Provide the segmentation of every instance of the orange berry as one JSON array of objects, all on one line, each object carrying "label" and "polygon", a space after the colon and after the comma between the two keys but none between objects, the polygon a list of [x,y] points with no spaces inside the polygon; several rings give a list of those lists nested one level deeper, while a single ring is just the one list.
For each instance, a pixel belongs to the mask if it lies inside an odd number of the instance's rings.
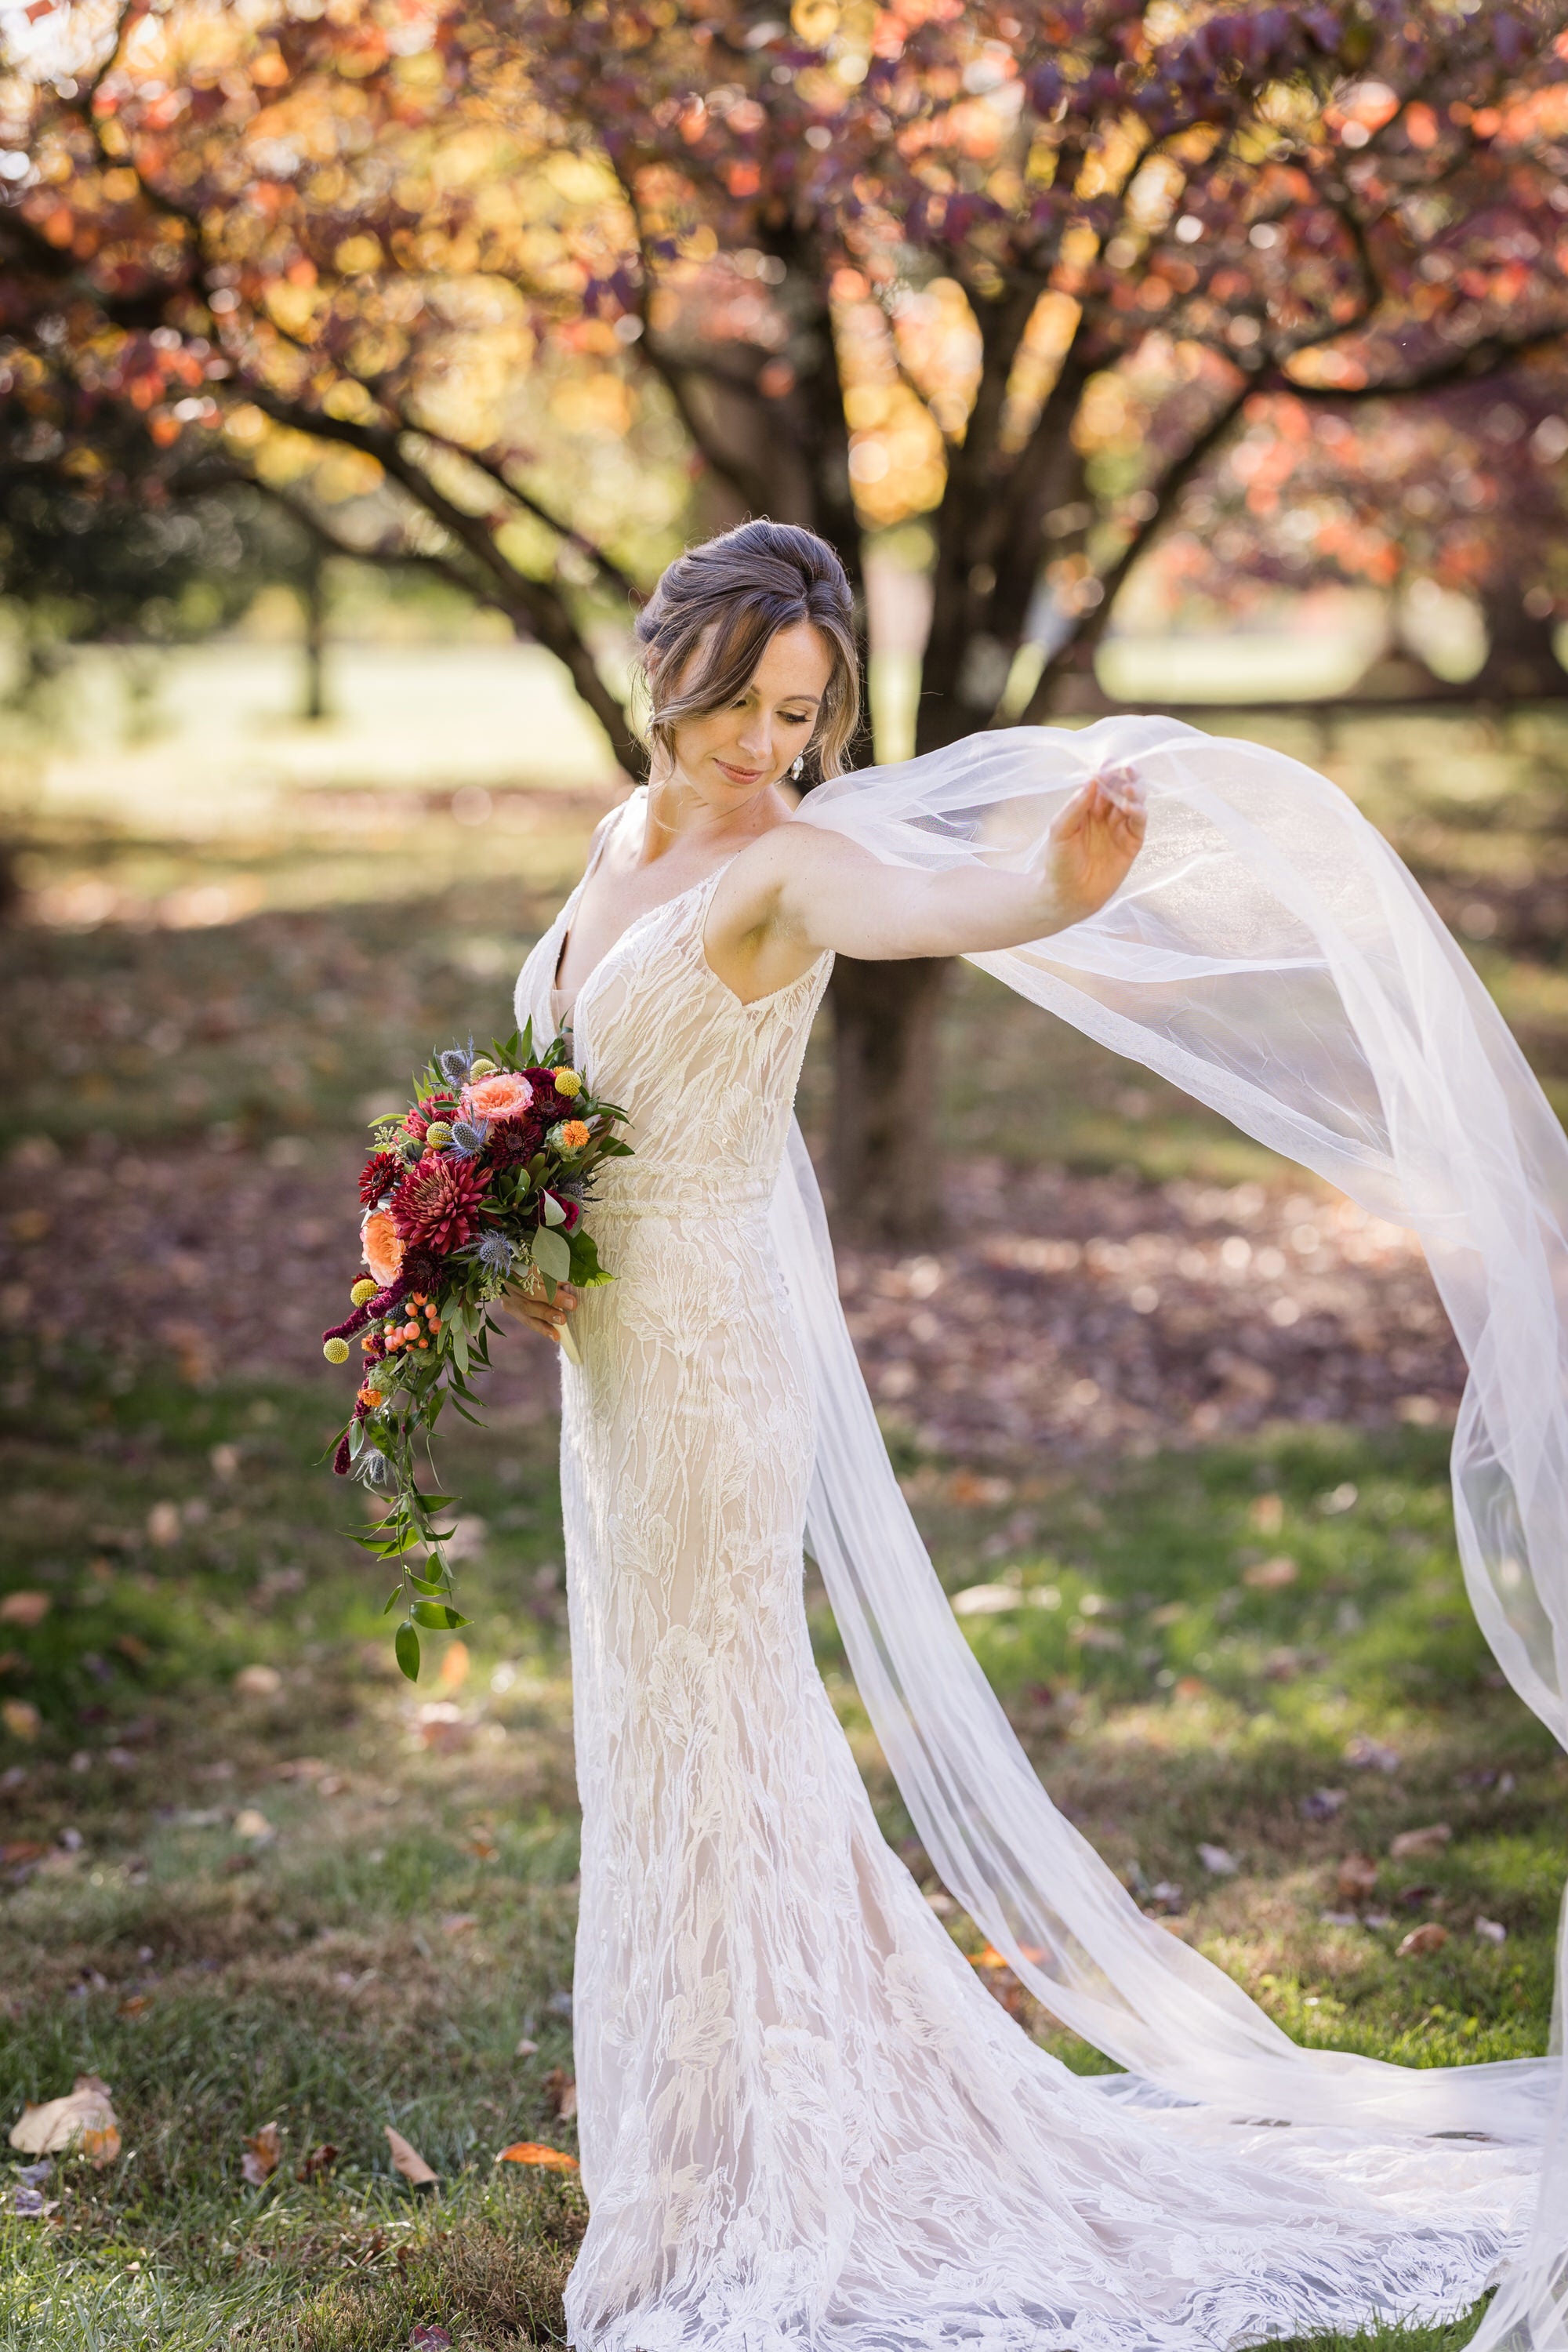
[{"label": "orange berry", "polygon": [[427,1350],[431,1342],[426,1339],[422,1339],[417,1342],[418,1346],[421,1349]]},{"label": "orange berry", "polygon": [[432,1332],[438,1331],[442,1327],[442,1318],[433,1311],[429,1318],[429,1322]]}]

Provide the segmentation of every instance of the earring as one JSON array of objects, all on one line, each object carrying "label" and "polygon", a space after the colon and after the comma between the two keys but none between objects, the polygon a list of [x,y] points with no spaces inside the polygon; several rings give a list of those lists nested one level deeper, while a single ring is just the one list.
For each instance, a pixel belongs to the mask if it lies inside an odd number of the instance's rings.
[{"label": "earring", "polygon": [[790,772],[793,779],[797,782],[802,778],[804,772],[805,762],[804,754],[798,755]]}]

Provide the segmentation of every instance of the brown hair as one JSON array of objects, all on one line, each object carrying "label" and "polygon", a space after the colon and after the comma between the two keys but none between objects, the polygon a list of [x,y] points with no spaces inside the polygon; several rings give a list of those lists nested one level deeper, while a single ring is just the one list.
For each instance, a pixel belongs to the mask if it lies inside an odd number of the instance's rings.
[{"label": "brown hair", "polygon": [[849,583],[837,553],[825,540],[804,529],[759,518],[690,549],[668,566],[635,625],[649,708],[646,734],[665,754],[673,756],[673,732],[681,720],[717,710],[743,692],[769,640],[780,630],[805,622],[816,627],[826,642],[833,663],[806,757],[806,780],[814,782],[839,774],[860,718],[859,664]]}]

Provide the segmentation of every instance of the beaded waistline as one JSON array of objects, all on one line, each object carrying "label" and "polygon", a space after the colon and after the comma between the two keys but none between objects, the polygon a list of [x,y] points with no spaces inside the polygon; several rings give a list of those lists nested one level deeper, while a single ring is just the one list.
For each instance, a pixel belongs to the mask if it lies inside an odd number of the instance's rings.
[{"label": "beaded waistline", "polygon": [[720,1167],[694,1168],[620,1161],[601,1177],[599,1188],[585,1208],[590,1223],[597,1215],[683,1218],[739,1215],[764,1206],[772,1196],[775,1180],[773,1173],[728,1174]]}]

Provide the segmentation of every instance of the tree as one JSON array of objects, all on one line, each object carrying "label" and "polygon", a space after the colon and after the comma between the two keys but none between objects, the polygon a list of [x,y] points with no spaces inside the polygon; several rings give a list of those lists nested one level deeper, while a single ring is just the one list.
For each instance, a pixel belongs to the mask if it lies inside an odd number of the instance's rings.
[{"label": "tree", "polygon": [[1568,607],[1568,388],[1560,358],[1551,352],[1492,383],[1455,386],[1416,404],[1378,402],[1312,414],[1289,395],[1258,396],[1205,480],[1190,491],[1143,583],[1167,603],[1195,596],[1230,608],[1270,586],[1300,590],[1327,581],[1371,584],[1409,598],[1429,583],[1467,595],[1478,604],[1487,635],[1483,666],[1457,688],[1432,677],[1427,692],[1506,699],[1568,694],[1568,673],[1555,656],[1555,635]]},{"label": "tree", "polygon": [[[332,545],[440,572],[557,653],[626,765],[637,756],[605,638],[684,525],[668,484],[685,445],[710,520],[750,509],[806,522],[835,541],[858,583],[878,530],[917,516],[931,531],[932,606],[917,748],[1049,711],[1065,677],[1089,664],[1122,581],[1260,390],[1312,401],[1467,382],[1558,337],[1568,317],[1553,203],[1568,157],[1561,0],[1481,10],[1455,0],[1331,0],[1309,8],[1160,0],[796,0],[787,25],[754,0],[331,0],[226,12],[192,0],[121,9],[33,10],[2,103],[10,121],[2,331],[22,350],[48,344],[83,397],[135,405],[153,434],[208,434]],[[883,1233],[918,1232],[934,1207],[930,1046],[942,967],[841,967],[834,983],[839,1055],[835,1171],[839,1213]]]}]

